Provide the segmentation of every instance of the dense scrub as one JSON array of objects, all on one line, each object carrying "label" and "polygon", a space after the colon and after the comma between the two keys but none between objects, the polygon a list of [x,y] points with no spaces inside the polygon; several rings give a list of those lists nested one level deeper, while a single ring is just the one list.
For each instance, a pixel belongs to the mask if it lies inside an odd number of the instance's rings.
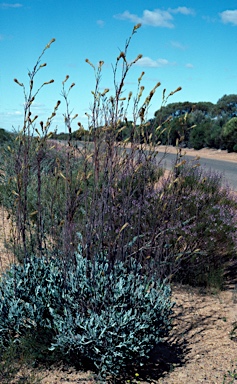
[{"label": "dense scrub", "polygon": [[[197,160],[192,162],[187,162],[179,167],[163,185],[164,191],[164,195],[161,202],[167,207],[169,212],[173,212],[168,219],[168,229],[173,224],[175,231],[171,237],[171,245],[175,239],[179,246],[177,254],[178,259],[175,280],[187,284],[201,286],[215,286],[220,289],[224,283],[223,274],[226,266],[232,259],[236,258],[237,226],[237,203],[235,195],[227,188],[222,188],[222,176],[219,174],[198,166]],[[173,211],[171,208],[174,203]]]},{"label": "dense scrub", "polygon": [[236,94],[225,95],[214,104],[210,102],[182,102],[172,103],[164,106],[155,112],[155,118],[150,120],[149,132],[154,132],[154,128],[158,125],[164,123],[168,119],[170,124],[166,124],[166,129],[159,138],[164,144],[176,145],[176,140],[182,139],[183,146],[196,149],[200,149],[206,147],[220,149],[225,149],[231,152],[236,151],[236,134],[237,98]]}]

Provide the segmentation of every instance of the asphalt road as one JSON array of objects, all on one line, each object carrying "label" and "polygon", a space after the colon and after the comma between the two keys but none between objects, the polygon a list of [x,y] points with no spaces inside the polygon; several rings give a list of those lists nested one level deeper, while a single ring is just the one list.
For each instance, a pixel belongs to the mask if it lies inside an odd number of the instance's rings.
[{"label": "asphalt road", "polygon": [[[201,158],[197,161],[201,164],[200,165],[204,167],[208,170],[210,169],[215,172],[221,173],[223,177],[223,185],[227,184],[229,187],[235,191],[237,191],[237,163],[226,161],[219,160],[208,158]],[[168,153],[164,154],[162,151],[158,152],[156,157],[157,159],[157,164],[162,159],[161,163],[164,168],[169,170],[172,169],[174,163],[176,158],[176,154]],[[185,155],[184,158],[188,160],[192,160],[195,159],[195,156]],[[61,141],[61,143],[68,143],[65,141]],[[79,147],[81,144],[79,141],[78,143]]]},{"label": "asphalt road", "polygon": [[[206,169],[209,170],[209,169],[215,172],[221,173],[223,177],[223,184],[229,185],[231,189],[237,191],[237,163],[226,161],[217,160],[208,158],[201,158],[197,161]],[[161,159],[165,154],[161,152],[157,154],[157,161],[161,161],[162,166],[166,169],[171,170],[176,158],[176,154],[167,153],[162,161]],[[195,156],[185,155],[184,157],[187,161],[195,159]]]}]

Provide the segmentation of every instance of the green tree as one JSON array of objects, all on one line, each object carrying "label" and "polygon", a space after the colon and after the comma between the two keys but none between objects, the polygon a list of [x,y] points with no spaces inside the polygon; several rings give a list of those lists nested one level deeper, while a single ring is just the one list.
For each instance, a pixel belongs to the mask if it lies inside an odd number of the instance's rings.
[{"label": "green tree", "polygon": [[206,143],[207,147],[211,148],[222,149],[223,147],[222,134],[221,136],[222,126],[222,119],[215,119],[217,120],[212,120],[211,123],[209,131],[207,133],[206,139]]},{"label": "green tree", "polygon": [[222,137],[225,148],[230,152],[234,152],[233,151],[237,152],[237,117],[234,117],[231,119],[223,126],[222,131]]},{"label": "green tree", "polygon": [[209,102],[200,102],[196,103],[193,107],[193,111],[196,112],[194,111],[199,111],[203,112],[204,115],[207,116],[211,115],[213,111],[214,105],[213,103]]},{"label": "green tree", "polygon": [[215,115],[226,115],[230,118],[235,117],[237,114],[237,95],[235,94],[231,94],[229,95],[225,95],[218,100],[214,109]]},{"label": "green tree", "polygon": [[209,122],[205,122],[194,127],[191,131],[189,139],[189,146],[192,147],[197,150],[201,149],[206,146],[206,139],[207,133],[209,130],[210,126]]}]

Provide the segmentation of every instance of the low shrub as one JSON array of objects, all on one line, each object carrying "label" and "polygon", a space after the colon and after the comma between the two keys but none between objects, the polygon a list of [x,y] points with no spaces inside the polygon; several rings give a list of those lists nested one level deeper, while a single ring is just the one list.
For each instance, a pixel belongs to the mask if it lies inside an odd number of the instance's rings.
[{"label": "low shrub", "polygon": [[[193,285],[219,285],[220,289],[223,282],[223,277],[224,267],[231,258],[235,257],[237,240],[236,235],[237,202],[235,197],[227,187],[223,186],[223,179],[221,174],[215,173],[197,165],[197,162],[188,162],[177,168],[173,168],[176,170],[165,183],[161,190],[162,196],[162,205],[166,207],[166,218],[169,228],[169,234],[168,239],[170,245],[175,244],[177,261],[177,270],[176,279],[185,283]],[[160,211],[162,208],[159,201],[158,208]],[[179,247],[176,240],[179,239]],[[172,213],[172,203],[174,208]]]},{"label": "low shrub", "polygon": [[48,355],[59,352],[71,359],[81,362],[85,359],[91,363],[101,376],[121,374],[127,366],[141,364],[148,358],[151,350],[168,334],[171,327],[172,304],[170,287],[164,283],[147,277],[143,274],[141,265],[133,259],[123,262],[116,261],[113,265],[108,263],[106,256],[101,255],[90,261],[77,254],[74,261],[66,263],[59,259],[51,257],[50,261],[44,257],[38,258],[32,257],[22,265],[13,265],[9,271],[4,275],[0,284],[0,343],[3,350],[13,340],[19,344],[27,336],[42,332],[47,334]]}]

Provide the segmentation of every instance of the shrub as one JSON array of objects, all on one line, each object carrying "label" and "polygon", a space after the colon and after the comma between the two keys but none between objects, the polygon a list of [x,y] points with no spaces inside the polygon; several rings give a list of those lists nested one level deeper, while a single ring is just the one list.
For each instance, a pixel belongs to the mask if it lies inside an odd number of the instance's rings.
[{"label": "shrub", "polygon": [[236,217],[237,201],[233,194],[229,191],[228,187],[223,186],[221,174],[216,173],[199,166],[196,162],[185,162],[175,168],[176,172],[173,173],[161,189],[162,199],[157,201],[158,205],[156,209],[161,210],[164,205],[166,208],[166,218],[168,225],[167,243],[169,244],[171,251],[174,246],[176,250],[173,261],[176,259],[176,268],[177,274],[176,278],[183,282],[193,285],[210,285],[210,279],[223,281],[223,275],[224,267],[229,260],[235,256],[236,244]]},{"label": "shrub", "polygon": [[206,146],[206,139],[208,132],[210,129],[210,123],[208,122],[204,122],[202,123],[197,125],[191,130],[189,138],[189,146],[194,148],[195,150],[199,150]]},{"label": "shrub", "polygon": [[5,143],[11,142],[13,139],[14,138],[13,135],[2,128],[0,128],[0,145],[4,144]]},{"label": "shrub", "polygon": [[57,258],[46,259],[33,257],[22,265],[13,265],[10,270],[6,272],[0,284],[0,343],[4,350],[12,339],[19,343],[25,335],[33,335],[37,332],[47,332],[48,338],[48,346],[50,350],[59,351],[71,358],[81,361],[85,358],[90,361],[103,377],[107,374],[118,375],[130,364],[136,365],[141,364],[149,357],[149,352],[168,334],[171,327],[172,304],[170,297],[170,287],[164,283],[147,277],[143,274],[141,265],[135,260],[130,258],[126,263],[117,261],[112,266],[108,261],[107,257],[102,255],[96,257],[90,262],[77,253],[74,262],[65,264]]},{"label": "shrub", "polygon": [[[87,63],[93,68],[95,79],[91,112],[86,114],[88,118],[88,131],[77,120],[78,114],[73,115],[69,108],[69,93],[75,89],[75,82],[68,86],[68,74],[62,84],[61,95],[65,103],[64,121],[68,141],[62,144],[60,150],[53,148],[55,141],[51,142],[56,133],[51,131],[61,100],[57,101],[52,113],[46,121],[40,121],[39,116],[33,116],[32,103],[42,89],[54,82],[54,80],[46,81],[37,89],[35,88],[37,73],[47,66],[41,63],[42,57],[56,39],[52,39],[43,50],[32,70],[28,72],[30,82],[27,87],[15,78],[15,83],[22,88],[25,99],[23,125],[14,142],[9,146],[1,168],[0,198],[8,211],[14,231],[12,237],[13,251],[20,261],[32,254],[44,256],[52,250],[65,258],[72,257],[77,249],[77,232],[82,233],[83,251],[88,258],[103,251],[113,258],[118,256],[123,259],[129,243],[135,238],[142,240],[142,235],[140,231],[142,214],[138,214],[135,226],[131,227],[128,220],[133,214],[129,212],[133,200],[139,200],[140,207],[144,206],[147,190],[143,176],[154,186],[156,176],[150,173],[151,161],[155,152],[152,135],[149,131],[146,120],[151,100],[160,85],[159,81],[145,98],[142,83],[143,71],[138,79],[135,94],[125,92],[126,78],[133,65],[143,56],[139,54],[133,61],[126,59],[131,39],[141,25],[139,24],[134,27],[131,35],[116,60],[113,70],[113,89],[105,89],[101,93],[101,84],[103,60],[96,66],[86,59]],[[87,132],[82,143],[75,142],[73,138],[77,139],[78,127],[80,131]],[[167,96],[163,93],[163,102],[182,88],[178,87]],[[133,183],[123,182],[123,177],[128,178],[131,174]],[[123,137],[123,132],[129,125],[129,137]],[[132,112],[133,120],[128,122],[128,115]],[[73,132],[73,126],[77,121],[77,130]],[[130,139],[131,150],[126,147]],[[140,247],[142,241],[135,243]]]},{"label": "shrub", "polygon": [[[195,162],[186,162],[181,158],[167,179],[156,179],[157,183],[150,183],[148,178],[142,194],[136,193],[136,188],[133,188],[134,194],[128,208],[129,214],[121,209],[126,205],[126,198],[117,201],[117,222],[125,216],[129,224],[125,232],[124,236],[130,235],[130,243],[128,237],[126,251],[135,256],[147,270],[147,274],[151,269],[161,278],[172,278],[193,285],[214,285],[220,288],[223,282],[223,275],[225,266],[231,258],[235,256],[236,242],[236,212],[237,204],[236,200],[227,187],[222,186],[222,178],[220,174],[211,172],[201,167]],[[126,187],[136,182],[136,176],[130,174],[129,179],[122,177]],[[141,236],[136,236],[138,226]],[[146,180],[146,176],[142,175],[142,179]]]}]

